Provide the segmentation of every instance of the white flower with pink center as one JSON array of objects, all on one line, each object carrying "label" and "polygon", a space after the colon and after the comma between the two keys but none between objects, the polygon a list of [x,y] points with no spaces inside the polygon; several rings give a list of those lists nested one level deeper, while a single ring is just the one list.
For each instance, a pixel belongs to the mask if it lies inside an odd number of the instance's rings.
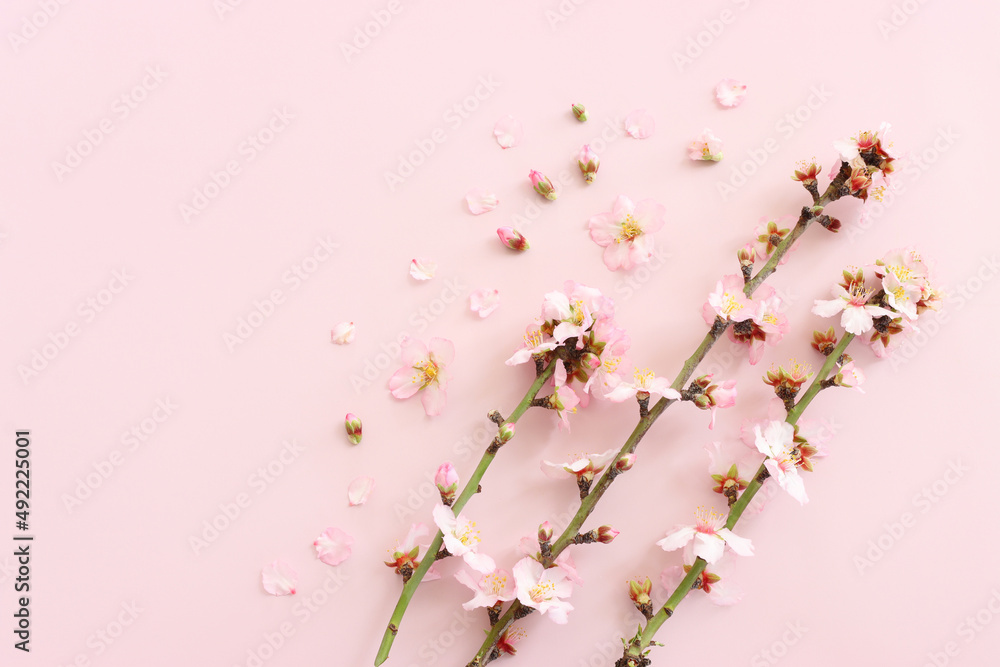
[{"label": "white flower with pink center", "polygon": [[648,262],[652,256],[654,245],[653,234],[665,224],[666,207],[650,199],[644,199],[635,204],[628,196],[620,195],[616,200],[611,211],[599,214],[591,218],[588,224],[591,238],[595,243],[604,248],[603,259],[608,269],[612,270],[625,269]]},{"label": "white flower with pink center", "polygon": [[469,610],[481,607],[490,607],[499,602],[509,602],[516,598],[516,592],[513,579],[505,570],[499,569],[476,576],[463,569],[455,574],[455,579],[469,588],[474,592],[474,597],[462,605],[464,609]]},{"label": "white flower with pink center", "polygon": [[401,344],[401,360],[404,366],[396,371],[389,381],[389,387],[393,396],[399,399],[406,399],[422,391],[422,403],[427,415],[434,416],[442,413],[447,401],[446,390],[449,378],[446,368],[454,359],[455,351],[454,344],[449,340],[441,338],[432,338],[426,345],[418,340],[408,338]]},{"label": "white flower with pink center", "polygon": [[505,363],[510,366],[517,365],[528,361],[532,359],[533,355],[543,354],[554,349],[559,346],[558,342],[543,334],[540,328],[540,323],[536,321],[528,325],[523,338],[524,342],[523,346],[514,353]]},{"label": "white flower with pink center", "polygon": [[713,564],[721,558],[727,545],[738,555],[753,556],[753,546],[749,539],[738,536],[726,527],[726,516],[701,506],[695,513],[696,521],[694,525],[684,525],[676,527],[668,533],[666,537],[655,543],[667,552],[685,547],[688,543],[693,542],[693,555]]},{"label": "white flower with pink center", "polygon": [[517,598],[522,605],[536,609],[541,613],[547,615],[557,624],[564,624],[568,621],[567,614],[573,609],[572,605],[563,599],[569,597],[572,591],[572,584],[563,570],[559,568],[544,568],[542,564],[530,557],[524,557],[513,567],[513,574],[516,584]]},{"label": "white flower with pink center", "polygon": [[784,421],[769,421],[763,429],[758,425],[754,428],[756,448],[767,457],[764,462],[765,467],[780,486],[801,504],[805,504],[808,500],[803,481],[798,469],[800,459],[794,439],[795,431],[794,426]]},{"label": "white flower with pink center", "polygon": [[462,557],[466,563],[475,570],[484,574],[492,572],[496,569],[496,565],[492,558],[485,554],[478,553],[478,547],[481,541],[480,532],[475,522],[460,514],[456,516],[452,509],[442,504],[437,504],[432,513],[435,522],[443,536],[444,545],[451,556]]},{"label": "white flower with pink center", "polygon": [[557,322],[552,333],[553,339],[560,344],[572,337],[581,337],[593,326],[597,313],[604,305],[606,300],[599,290],[574,283],[568,282],[565,291],[554,291],[546,294],[543,301],[542,316],[544,320]]},{"label": "white flower with pink center", "polygon": [[741,275],[732,274],[724,276],[717,284],[716,290],[709,295],[708,304],[716,314],[724,320],[737,322],[752,319],[754,315],[755,305],[744,293],[744,281]]},{"label": "white flower with pink center", "polygon": [[874,317],[890,316],[894,314],[886,309],[868,302],[874,291],[859,284],[852,285],[850,290],[845,289],[841,284],[833,286],[832,294],[835,298],[831,300],[816,300],[812,312],[822,317],[830,317],[842,312],[841,325],[849,334],[860,335],[872,329]]},{"label": "white flower with pink center", "polygon": [[666,378],[656,376],[654,372],[648,369],[640,369],[636,368],[633,375],[633,382],[629,383],[619,379],[617,383],[605,397],[612,402],[622,402],[638,395],[643,398],[650,398],[657,401],[662,397],[674,400],[680,400],[681,394],[670,386],[671,382]]},{"label": "white flower with pink center", "polygon": [[688,147],[688,156],[691,160],[698,161],[704,161],[719,162],[723,157],[723,145],[721,139],[714,135],[710,129],[706,128]]}]

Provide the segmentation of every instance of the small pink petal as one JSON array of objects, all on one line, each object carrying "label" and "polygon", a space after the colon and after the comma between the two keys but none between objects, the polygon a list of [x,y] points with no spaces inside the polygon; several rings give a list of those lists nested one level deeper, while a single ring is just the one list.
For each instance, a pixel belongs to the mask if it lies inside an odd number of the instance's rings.
[{"label": "small pink petal", "polygon": [[636,139],[644,139],[653,135],[655,131],[655,121],[651,114],[645,109],[637,109],[628,114],[624,120],[624,127],[627,134]]},{"label": "small pink petal", "polygon": [[746,95],[747,86],[734,79],[724,79],[716,86],[716,99],[723,107],[733,108],[739,106],[743,101]]},{"label": "small pink petal", "polygon": [[355,326],[353,322],[340,322],[331,331],[331,341],[336,344],[341,345],[346,345],[352,343],[355,337]]},{"label": "small pink petal", "polygon": [[469,211],[476,216],[493,210],[499,205],[499,200],[496,195],[481,188],[472,188],[467,193],[465,198]]},{"label": "small pink petal", "polygon": [[424,281],[433,278],[437,269],[437,264],[429,259],[423,258],[416,258],[411,261],[410,270],[410,274],[415,280]]},{"label": "small pink petal", "polygon": [[523,127],[521,123],[510,115],[499,120],[495,125],[493,130],[497,143],[504,149],[510,148],[518,145],[522,139],[523,133]]},{"label": "small pink petal", "polygon": [[470,309],[478,314],[482,319],[488,316],[500,305],[500,298],[498,290],[481,288],[474,291],[470,296]]},{"label": "small pink petal", "polygon": [[294,594],[298,575],[294,568],[287,563],[281,560],[276,560],[262,568],[261,574],[263,586],[266,592],[272,595],[279,596]]},{"label": "small pink petal", "polygon": [[323,562],[330,565],[338,565],[348,558],[351,554],[354,538],[336,527],[329,527],[313,543],[317,553],[317,557]]},{"label": "small pink petal", "polygon": [[349,504],[351,506],[364,505],[375,486],[375,480],[371,477],[364,476],[354,479],[350,484],[348,490]]}]

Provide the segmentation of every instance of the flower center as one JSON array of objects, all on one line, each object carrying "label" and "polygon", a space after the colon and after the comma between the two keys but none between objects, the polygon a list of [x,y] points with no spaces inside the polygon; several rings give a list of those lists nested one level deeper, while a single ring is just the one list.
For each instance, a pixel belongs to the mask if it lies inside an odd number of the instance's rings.
[{"label": "flower center", "polygon": [[873,289],[867,288],[860,284],[853,284],[849,293],[850,299],[850,305],[857,307],[864,306],[873,292]]},{"label": "flower center", "polygon": [[697,532],[714,535],[719,527],[721,527],[724,519],[723,515],[712,509],[706,508],[702,506],[697,509],[695,513],[696,519],[696,524],[695,528]]},{"label": "flower center", "polygon": [[429,360],[427,361],[418,363],[414,368],[419,371],[419,375],[415,376],[421,381],[421,389],[425,388],[436,381],[439,374],[439,366],[433,361]]},{"label": "flower center", "polygon": [[622,361],[622,357],[611,357],[602,361],[603,370],[607,373],[614,373],[617,369]]},{"label": "flower center", "polygon": [[734,312],[740,309],[740,305],[736,297],[731,292],[725,292],[722,297],[722,314],[728,317],[730,315]]},{"label": "flower center", "polygon": [[468,523],[456,530],[455,537],[465,546],[470,548],[481,542],[480,532],[476,527],[476,522],[470,520]]},{"label": "flower center", "polygon": [[529,595],[536,604],[551,599],[554,592],[554,584],[548,581],[542,582],[541,581],[529,589]]},{"label": "flower center", "polygon": [[621,230],[619,234],[618,241],[632,242],[637,237],[643,233],[640,225],[636,222],[630,213],[621,224]]},{"label": "flower center", "polygon": [[655,375],[652,371],[647,368],[642,370],[636,369],[634,373],[635,386],[643,390],[648,390]]},{"label": "flower center", "polygon": [[896,265],[886,265],[886,269],[894,274],[900,282],[905,282],[911,279],[912,275],[912,271],[904,266]]},{"label": "flower center", "polygon": [[542,342],[542,335],[539,329],[536,328],[524,334],[523,339],[526,348],[532,349],[538,347]]},{"label": "flower center", "polygon": [[507,580],[506,576],[495,572],[484,577],[482,584],[483,590],[492,594],[493,595],[498,595],[502,593],[506,586]]},{"label": "flower center", "polygon": [[778,321],[777,317],[774,314],[768,313],[762,317],[763,322],[773,325],[777,325]]}]

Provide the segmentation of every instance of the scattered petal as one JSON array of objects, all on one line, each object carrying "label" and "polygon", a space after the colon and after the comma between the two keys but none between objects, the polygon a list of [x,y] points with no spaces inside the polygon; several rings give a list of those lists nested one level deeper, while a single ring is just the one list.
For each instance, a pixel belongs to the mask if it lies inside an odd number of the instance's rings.
[{"label": "scattered petal", "polygon": [[469,211],[476,216],[493,210],[498,206],[499,200],[496,195],[481,188],[472,188],[467,193],[465,198]]},{"label": "scattered petal", "polygon": [[324,563],[335,566],[346,560],[351,554],[354,538],[336,527],[330,527],[320,534],[313,544],[317,553],[317,557]]},{"label": "scattered petal", "polygon": [[499,145],[504,149],[510,148],[518,145],[523,137],[523,127],[521,123],[510,115],[508,115],[496,122],[494,129],[494,135]]},{"label": "scattered petal", "polygon": [[373,477],[363,476],[355,479],[351,482],[348,489],[349,503],[351,506],[364,505],[375,486],[375,481]]},{"label": "scattered petal", "polygon": [[652,115],[645,109],[637,109],[628,114],[625,118],[624,123],[624,127],[627,134],[633,138],[638,139],[645,139],[653,135],[655,131],[655,121]]},{"label": "scattered petal", "polygon": [[336,344],[341,345],[346,345],[352,343],[355,337],[355,326],[353,322],[341,322],[334,327],[331,331],[331,341]]},{"label": "scattered petal", "polygon": [[295,590],[298,574],[289,564],[281,560],[276,560],[262,568],[261,574],[263,586],[266,592],[272,595],[279,596],[295,594]]},{"label": "scattered petal", "polygon": [[470,306],[471,310],[478,313],[481,318],[487,317],[499,306],[500,298],[498,290],[481,288],[474,291],[470,296]]},{"label": "scattered petal", "polygon": [[716,99],[723,107],[733,108],[739,106],[743,101],[746,95],[747,86],[736,80],[727,78],[722,80],[716,87]]},{"label": "scattered petal", "polygon": [[423,258],[416,258],[411,261],[410,270],[410,276],[417,280],[424,281],[433,278],[437,269],[437,264],[429,259]]},{"label": "scattered petal", "polygon": [[723,145],[721,139],[715,136],[710,129],[706,128],[688,147],[688,155],[691,160],[700,161],[708,161],[717,162],[721,160],[723,156]]}]

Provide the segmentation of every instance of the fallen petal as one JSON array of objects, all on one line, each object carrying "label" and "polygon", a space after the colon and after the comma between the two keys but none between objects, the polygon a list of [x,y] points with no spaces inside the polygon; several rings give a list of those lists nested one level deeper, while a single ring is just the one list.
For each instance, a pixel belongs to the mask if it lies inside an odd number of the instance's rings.
[{"label": "fallen petal", "polygon": [[429,259],[423,258],[416,258],[411,261],[410,270],[410,276],[417,280],[424,281],[433,278],[437,269],[437,264]]},{"label": "fallen petal", "polygon": [[375,480],[371,477],[364,476],[354,479],[350,484],[348,490],[349,502],[350,506],[355,506],[364,504],[375,487]]},{"label": "fallen petal", "polygon": [[499,145],[505,149],[517,146],[521,141],[523,134],[523,127],[521,123],[510,115],[498,120],[494,127],[494,135]]},{"label": "fallen petal", "polygon": [[272,595],[279,596],[295,594],[295,590],[298,574],[289,564],[281,560],[276,560],[262,568],[261,574],[263,586],[266,592]]},{"label": "fallen petal", "polygon": [[346,345],[352,343],[355,337],[355,326],[353,322],[341,322],[334,327],[331,332],[331,341],[336,344],[341,345]]},{"label": "fallen petal", "polygon": [[499,205],[499,200],[495,194],[480,188],[473,188],[468,191],[465,197],[468,208],[471,213],[475,215],[479,215],[493,210]]},{"label": "fallen petal", "polygon": [[716,86],[716,99],[723,107],[733,108],[739,106],[743,101],[746,95],[747,86],[734,79],[724,79]]},{"label": "fallen petal", "polygon": [[652,136],[655,131],[655,121],[651,114],[645,109],[637,109],[626,116],[624,122],[624,127],[627,134],[632,137],[638,139],[644,139]]},{"label": "fallen petal", "polygon": [[348,534],[336,527],[329,527],[313,543],[317,553],[317,557],[323,562],[330,565],[338,565],[350,556],[354,539]]},{"label": "fallen petal", "polygon": [[481,318],[485,318],[493,312],[499,306],[500,298],[498,290],[481,288],[474,291],[470,296],[470,306],[471,310],[478,313]]}]

